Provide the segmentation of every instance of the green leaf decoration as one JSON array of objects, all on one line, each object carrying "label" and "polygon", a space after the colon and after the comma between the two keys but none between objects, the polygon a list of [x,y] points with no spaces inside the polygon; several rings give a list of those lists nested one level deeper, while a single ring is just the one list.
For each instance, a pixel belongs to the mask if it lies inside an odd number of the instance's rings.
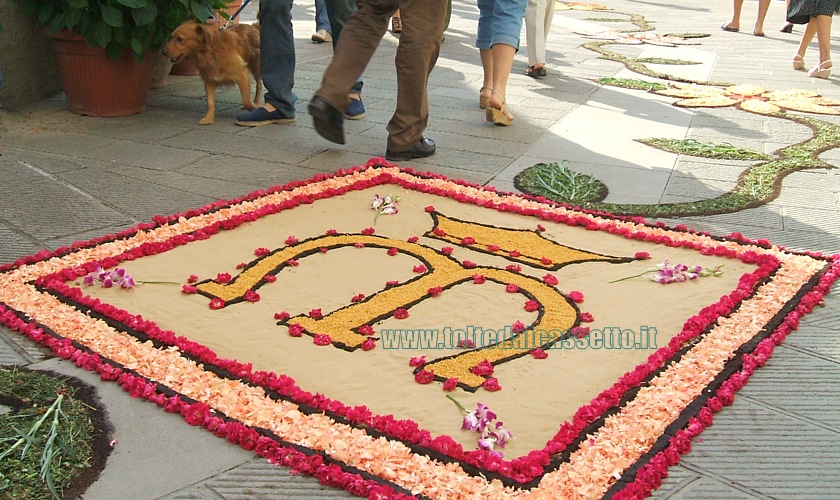
[{"label": "green leaf decoration", "polygon": [[652,147],[673,153],[707,158],[737,160],[769,160],[770,156],[747,149],[734,146],[727,143],[701,142],[693,139],[650,138],[638,140],[639,142]]},{"label": "green leaf decoration", "polygon": [[587,175],[572,170],[565,165],[569,163],[566,159],[559,163],[539,163],[523,171],[515,177],[514,182],[517,189],[530,194],[543,196],[550,199],[574,205],[582,205],[603,200],[609,191],[602,182]]}]

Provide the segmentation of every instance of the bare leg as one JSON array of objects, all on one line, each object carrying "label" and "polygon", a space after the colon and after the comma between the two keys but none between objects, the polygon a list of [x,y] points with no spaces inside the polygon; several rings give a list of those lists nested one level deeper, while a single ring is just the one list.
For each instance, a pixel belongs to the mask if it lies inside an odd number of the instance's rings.
[{"label": "bare leg", "polygon": [[516,50],[513,46],[501,43],[497,43],[491,47],[492,55],[492,70],[493,78],[492,87],[493,91],[489,103],[490,107],[497,109],[501,109],[505,101],[507,83],[512,68],[513,60]]},{"label": "bare leg", "polygon": [[480,108],[485,110],[488,106],[490,97],[493,89],[493,64],[492,49],[480,49],[480,57],[483,69],[483,73],[484,77],[482,86],[480,90]]},{"label": "bare leg", "polygon": [[830,48],[830,41],[832,19],[832,15],[819,15],[810,19],[816,26],[816,32],[818,43],[820,58],[819,68],[823,69],[832,68]]},{"label": "bare leg", "polygon": [[759,0],[759,3],[757,19],[754,29],[754,35],[763,35],[764,33],[763,25],[770,5],[770,0]]},{"label": "bare leg", "polygon": [[743,0],[733,0],[733,15],[731,20],[723,26],[735,29],[739,29],[741,12],[743,4]]},{"label": "bare leg", "polygon": [[816,18],[811,18],[805,27],[797,52],[797,56],[804,58],[806,51],[812,40],[817,31],[816,22]]}]

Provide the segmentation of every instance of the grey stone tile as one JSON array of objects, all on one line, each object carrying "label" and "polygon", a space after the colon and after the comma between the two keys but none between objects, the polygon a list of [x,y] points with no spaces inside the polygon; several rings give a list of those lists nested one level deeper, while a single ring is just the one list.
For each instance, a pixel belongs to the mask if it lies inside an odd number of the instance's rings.
[{"label": "grey stone tile", "polygon": [[144,143],[128,140],[114,142],[85,154],[85,157],[113,164],[127,165],[162,171],[174,170],[192,162],[206,155],[203,151],[171,147],[163,145]]},{"label": "grey stone tile", "polygon": [[[775,498],[830,498],[836,495],[840,474],[840,468],[836,465],[840,459],[840,434],[741,399],[715,415],[714,425],[706,429],[699,440],[695,440],[690,454],[685,457],[684,465],[704,475],[709,475],[729,484]],[[762,377],[767,373],[756,373],[746,388]]]},{"label": "grey stone tile", "polygon": [[17,186],[14,192],[10,194],[15,203],[0,203],[0,219],[5,221],[22,234],[36,235],[40,240],[88,230],[124,221],[127,217],[86,193],[67,185],[45,178]]},{"label": "grey stone tile", "polygon": [[280,500],[290,500],[304,498],[316,500],[325,499],[357,498],[347,492],[322,485],[314,478],[292,473],[287,469],[270,464],[263,460],[252,460],[212,478],[198,486],[194,486],[162,497],[161,500],[198,500],[203,499],[248,500],[256,498],[270,498]]},{"label": "grey stone tile", "polygon": [[0,241],[2,241],[2,245],[0,245],[0,265],[12,262],[23,257],[36,253],[42,249],[38,240],[33,236],[27,235],[8,226],[0,220]]}]

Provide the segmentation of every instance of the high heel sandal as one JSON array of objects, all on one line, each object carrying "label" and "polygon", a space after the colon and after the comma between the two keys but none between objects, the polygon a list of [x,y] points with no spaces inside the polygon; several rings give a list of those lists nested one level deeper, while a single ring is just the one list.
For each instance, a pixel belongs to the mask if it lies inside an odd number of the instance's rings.
[{"label": "high heel sandal", "polygon": [[492,95],[492,90],[494,90],[490,87],[481,87],[480,90],[480,94],[479,99],[480,109],[484,109],[488,108],[489,104],[489,96],[482,96],[481,93],[486,90],[490,90]]},{"label": "high heel sandal", "polygon": [[795,70],[801,70],[805,69],[805,66],[803,56],[797,55],[795,55],[792,62],[794,71]]},{"label": "high heel sandal", "polygon": [[812,68],[808,73],[810,77],[814,78],[829,79],[831,72],[831,67],[826,68],[822,67],[826,64],[831,64],[831,60],[827,60],[819,63],[816,67]]},{"label": "high heel sandal", "polygon": [[[508,126],[512,124],[514,117],[509,113],[505,99],[503,97],[502,103],[500,108],[495,108],[488,104],[488,106],[485,111],[486,115],[486,121],[491,122],[499,126]],[[500,94],[494,90],[490,93]]]}]

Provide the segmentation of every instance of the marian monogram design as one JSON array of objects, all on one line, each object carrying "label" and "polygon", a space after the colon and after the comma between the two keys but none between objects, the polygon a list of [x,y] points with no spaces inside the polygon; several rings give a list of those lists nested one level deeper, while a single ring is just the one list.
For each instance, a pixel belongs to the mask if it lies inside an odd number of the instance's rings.
[{"label": "marian monogram design", "polygon": [[[545,349],[568,335],[568,331],[579,324],[579,312],[574,303],[554,286],[526,273],[496,267],[480,266],[466,260],[459,260],[421,242],[409,242],[372,234],[335,234],[315,237],[279,248],[253,262],[227,284],[208,280],[197,285],[198,292],[208,297],[221,299],[228,305],[242,302],[247,291],[254,291],[266,284],[265,275],[275,275],[292,262],[314,257],[325,249],[359,246],[397,250],[416,258],[428,271],[407,281],[386,288],[364,299],[316,318],[301,314],[281,321],[281,325],[300,325],[309,336],[328,334],[335,346],[351,351],[358,349],[369,337],[358,330],[365,325],[372,325],[391,316],[396,309],[408,308],[432,297],[431,289],[445,290],[472,280],[477,276],[504,286],[513,285],[527,298],[539,304],[537,320],[526,328],[562,332],[533,347]],[[453,219],[437,212],[430,212],[435,225],[425,236],[479,252],[501,256],[510,261],[527,265],[542,271],[559,269],[567,265],[594,261],[622,262],[630,259],[602,255],[572,248],[550,240],[533,231],[497,227]],[[473,373],[472,369],[485,360],[494,365],[529,354],[527,350],[515,347],[522,341],[520,331],[496,343],[427,362],[424,368],[440,380],[457,378],[460,386],[469,390],[476,390],[486,379]]]}]

